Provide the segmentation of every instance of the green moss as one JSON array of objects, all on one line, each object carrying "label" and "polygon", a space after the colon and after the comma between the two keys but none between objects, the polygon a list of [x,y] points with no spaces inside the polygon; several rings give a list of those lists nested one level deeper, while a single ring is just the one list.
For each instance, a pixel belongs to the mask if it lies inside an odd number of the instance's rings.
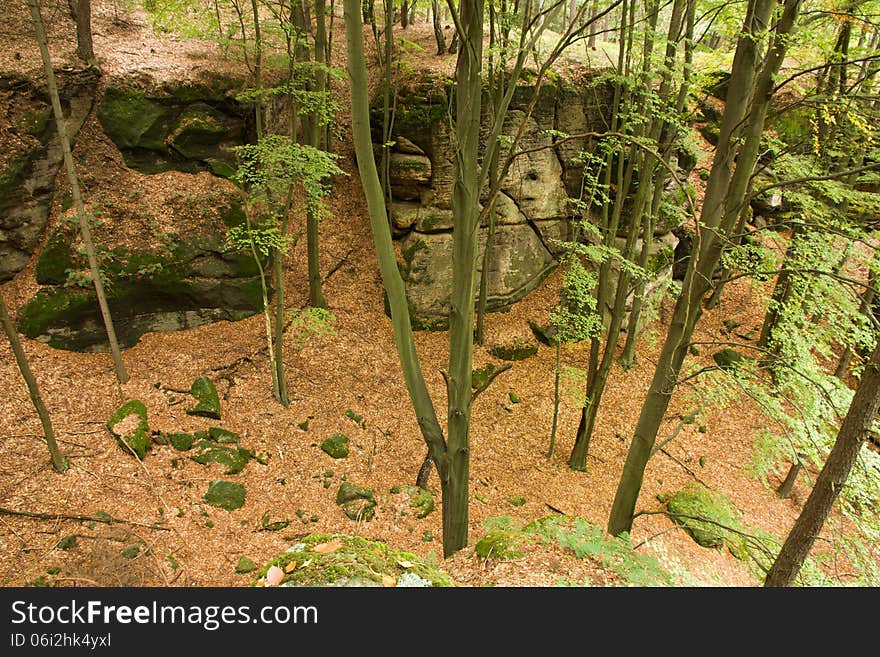
[{"label": "green moss", "polygon": [[717,548],[727,547],[734,556],[743,560],[748,554],[744,537],[740,534],[743,530],[738,509],[724,494],[707,488],[701,484],[693,482],[670,498],[667,503],[667,508],[675,522],[681,526],[698,544],[704,547]]},{"label": "green moss", "polygon": [[21,184],[28,171],[33,160],[42,149],[41,145],[13,157],[8,164],[6,170],[0,173],[0,200],[0,206],[5,205],[5,199],[11,198]]},{"label": "green moss", "polygon": [[67,550],[72,548],[76,546],[77,542],[77,535],[70,535],[59,540],[55,547],[63,550]]},{"label": "green moss", "polygon": [[238,444],[240,437],[237,433],[218,427],[209,427],[208,434],[210,439],[218,443],[227,444]]},{"label": "green moss", "polygon": [[230,511],[240,508],[244,505],[246,493],[244,486],[237,483],[220,480],[215,480],[210,482],[208,490],[205,494],[203,499],[208,504]]},{"label": "green moss", "polygon": [[220,404],[218,394],[215,385],[208,377],[202,376],[194,380],[190,389],[190,393],[199,402],[194,408],[187,410],[187,414],[206,417],[220,420]]},{"label": "green moss", "polygon": [[657,250],[649,254],[646,266],[648,271],[655,274],[671,266],[674,260],[674,247],[668,244],[662,243],[657,244]]},{"label": "green moss", "polygon": [[22,117],[19,123],[19,127],[28,134],[39,139],[43,138],[53,118],[53,111],[51,107],[26,112]]},{"label": "green moss", "polygon": [[[402,586],[412,581],[428,586],[441,587],[456,586],[455,582],[445,573],[418,556],[404,551],[395,550],[383,543],[345,535],[320,533],[306,536],[284,553],[269,562],[261,569],[256,581],[263,581],[270,566],[276,566],[285,571],[281,585],[292,586],[376,586],[388,585],[382,579],[387,578]],[[331,552],[314,551],[314,547],[339,541],[339,547]]]},{"label": "green moss", "polygon": [[322,442],[321,449],[330,456],[335,459],[346,458],[349,454],[349,438],[345,435],[341,433],[336,433],[331,436]]},{"label": "green moss", "polygon": [[173,433],[165,435],[168,441],[177,451],[186,451],[192,448],[195,438],[192,434],[186,433]]},{"label": "green moss", "polygon": [[143,148],[153,150],[165,150],[164,134],[168,131],[160,125],[168,120],[168,110],[159,103],[136,91],[122,89],[117,87],[108,87],[98,108],[98,117],[104,131],[119,148]]},{"label": "green moss", "polygon": [[239,560],[235,567],[235,572],[238,574],[242,574],[249,573],[255,571],[258,567],[254,561],[243,555]]},{"label": "green moss", "polygon": [[38,259],[35,272],[37,282],[42,285],[54,284],[61,285],[67,281],[67,271],[80,268],[81,259],[75,256],[71,248],[73,237],[70,231],[59,227],[54,230],[47,241]]},{"label": "green moss", "polygon": [[713,354],[713,359],[717,366],[723,370],[733,370],[740,366],[744,358],[741,353],[736,350],[729,348],[725,348]]},{"label": "green moss", "polygon": [[523,360],[536,354],[539,348],[537,344],[533,343],[527,343],[517,337],[511,343],[494,345],[490,351],[492,355],[503,360],[510,361],[516,361]]},{"label": "green moss", "polygon": [[674,583],[672,578],[653,557],[633,551],[629,538],[626,534],[619,537],[610,536],[600,527],[582,518],[559,515],[553,515],[534,521],[523,528],[523,533],[537,538],[543,542],[553,542],[567,552],[572,552],[578,559],[589,558],[599,563],[604,568],[617,574],[621,579],[623,584],[629,586],[670,586]]},{"label": "green moss", "polygon": [[508,500],[510,504],[516,507],[523,506],[526,502],[526,498],[522,496],[516,496],[512,497]]},{"label": "green moss", "polygon": [[512,559],[522,556],[520,549],[521,538],[518,532],[513,532],[500,529],[493,529],[486,533],[476,544],[474,550],[476,555],[483,559]]},{"label": "green moss", "polygon": [[341,506],[344,513],[349,519],[357,521],[371,521],[375,514],[375,509],[377,504],[375,499],[374,490],[354,485],[348,482],[343,482],[338,489],[336,499],[336,503]]},{"label": "green moss", "polygon": [[[139,400],[131,400],[120,406],[107,422],[107,428],[116,439],[118,444],[127,452],[134,452],[141,461],[144,457],[150,446],[149,430],[146,406]],[[124,432],[116,429],[117,425],[131,415],[137,416],[138,420],[137,425]]]},{"label": "green moss", "polygon": [[429,515],[435,508],[435,503],[433,495],[428,491],[422,488],[414,486],[407,486],[406,491],[410,499],[410,508],[413,509],[413,514],[416,518],[421,519]]},{"label": "green moss", "polygon": [[231,228],[245,223],[246,219],[245,211],[241,202],[237,199],[232,199],[229,204],[220,210],[220,218],[226,227]]},{"label": "green moss", "polygon": [[220,445],[212,441],[202,440],[195,444],[196,452],[189,458],[202,465],[213,462],[226,466],[225,474],[236,474],[242,470],[253,456],[250,451],[242,448],[236,448]]}]

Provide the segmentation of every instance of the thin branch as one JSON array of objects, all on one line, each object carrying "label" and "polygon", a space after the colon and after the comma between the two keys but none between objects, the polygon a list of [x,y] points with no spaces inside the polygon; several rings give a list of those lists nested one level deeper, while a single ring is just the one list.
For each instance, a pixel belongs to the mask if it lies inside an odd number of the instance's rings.
[{"label": "thin branch", "polygon": [[56,514],[49,514],[16,510],[0,507],[0,514],[15,516],[29,517],[44,520],[71,520],[85,522],[99,522],[107,524],[126,524],[156,530],[167,531],[171,531],[171,528],[153,524],[142,523],[134,521],[122,519],[111,516],[99,516],[77,515],[54,513]]},{"label": "thin branch", "polygon": [[496,369],[488,375],[487,380],[473,391],[471,397],[471,402],[475,401],[478,396],[487,389],[498,375],[512,368],[511,363],[505,363],[505,364]]}]

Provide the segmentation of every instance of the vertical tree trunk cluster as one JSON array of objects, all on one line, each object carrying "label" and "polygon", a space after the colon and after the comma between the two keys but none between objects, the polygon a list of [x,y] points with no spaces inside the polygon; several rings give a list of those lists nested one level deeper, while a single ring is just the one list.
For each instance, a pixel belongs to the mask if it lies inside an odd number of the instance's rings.
[{"label": "vertical tree trunk cluster", "polygon": [[630,531],[634,512],[647,464],[686,356],[694,329],[702,311],[702,300],[711,287],[712,275],[720,259],[721,253],[740,213],[758,156],[760,140],[777,73],[787,50],[800,6],[800,0],[787,0],[772,30],[771,44],[762,62],[759,50],[775,4],[772,0],[750,0],[741,36],[738,40],[718,142],[705,194],[698,233],[698,243],[690,260],[666,339],[663,345],[647,396],[642,407],[615,496],[607,530],[614,535]]}]

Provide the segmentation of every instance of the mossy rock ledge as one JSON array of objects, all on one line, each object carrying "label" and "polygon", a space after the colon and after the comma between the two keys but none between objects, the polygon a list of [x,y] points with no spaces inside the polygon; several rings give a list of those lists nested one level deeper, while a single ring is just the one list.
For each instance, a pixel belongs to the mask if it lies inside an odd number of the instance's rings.
[{"label": "mossy rock ledge", "polygon": [[[110,310],[119,343],[124,348],[132,347],[147,332],[184,330],[217,321],[238,321],[262,310],[262,293],[255,261],[241,252],[226,250],[221,237],[192,235],[181,239],[167,249],[147,250],[112,249],[102,262]],[[62,349],[85,352],[108,352],[109,347],[99,307],[90,281],[71,280],[73,273],[88,272],[88,265],[83,255],[74,250],[76,231],[66,224],[53,232],[39,258],[36,269],[37,282],[45,286],[21,310],[18,322],[19,330],[28,337]],[[219,419],[219,403],[209,398],[208,386],[199,386],[193,393],[199,400],[198,413]]]},{"label": "mossy rock ledge", "polygon": [[266,575],[270,567],[275,566],[285,572],[279,586],[292,587],[443,587],[457,586],[456,582],[440,569],[414,554],[393,549],[384,543],[341,534],[329,534],[319,533],[306,536],[290,547],[282,554],[268,562],[260,571],[253,585],[266,586]]}]

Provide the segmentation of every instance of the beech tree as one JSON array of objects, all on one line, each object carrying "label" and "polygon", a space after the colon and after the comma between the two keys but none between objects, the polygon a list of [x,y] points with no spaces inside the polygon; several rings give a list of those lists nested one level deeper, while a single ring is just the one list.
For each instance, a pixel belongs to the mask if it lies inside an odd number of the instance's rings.
[{"label": "beech tree", "polygon": [[[676,304],[670,326],[659,357],[646,399],[643,403],[615,496],[608,524],[608,532],[615,535],[630,531],[634,512],[646,467],[690,345],[690,340],[702,311],[702,300],[711,289],[713,276],[725,244],[736,225],[758,157],[765,120],[778,72],[794,31],[801,0],[786,0],[781,13],[771,29],[771,17],[776,3],[771,0],[749,0],[745,18],[734,56],[724,112],[697,230],[698,236]],[[767,33],[772,33],[769,47],[762,61],[761,48]]]},{"label": "beech tree", "polygon": [[91,66],[97,66],[97,61],[94,53],[91,23],[91,0],[68,0],[69,11],[72,18],[76,24],[77,48],[77,56]]},{"label": "beech tree", "polygon": [[46,33],[39,6],[39,0],[28,0],[28,5],[40,50],[58,136],[62,148],[64,163],[84,245],[89,263],[91,277],[107,334],[117,379],[119,383],[126,383],[129,377],[122,359],[120,350],[101,277],[100,266],[97,259],[88,219],[85,210],[75,166],[72,155],[65,122],[47,43]]},{"label": "beech tree", "polygon": [[846,416],[840,428],[837,439],[824,465],[802,510],[765,578],[764,585],[768,587],[790,586],[793,582],[811,549],[848,477],[875,419],[880,403],[880,343],[879,341],[865,369]]},{"label": "beech tree", "polygon": [[31,400],[40,419],[53,466],[57,472],[64,473],[70,466],[59,450],[50,417],[40,394],[37,382],[31,370],[17,333],[9,315],[2,294],[0,294],[0,322],[9,341],[20,371],[26,383]]}]

